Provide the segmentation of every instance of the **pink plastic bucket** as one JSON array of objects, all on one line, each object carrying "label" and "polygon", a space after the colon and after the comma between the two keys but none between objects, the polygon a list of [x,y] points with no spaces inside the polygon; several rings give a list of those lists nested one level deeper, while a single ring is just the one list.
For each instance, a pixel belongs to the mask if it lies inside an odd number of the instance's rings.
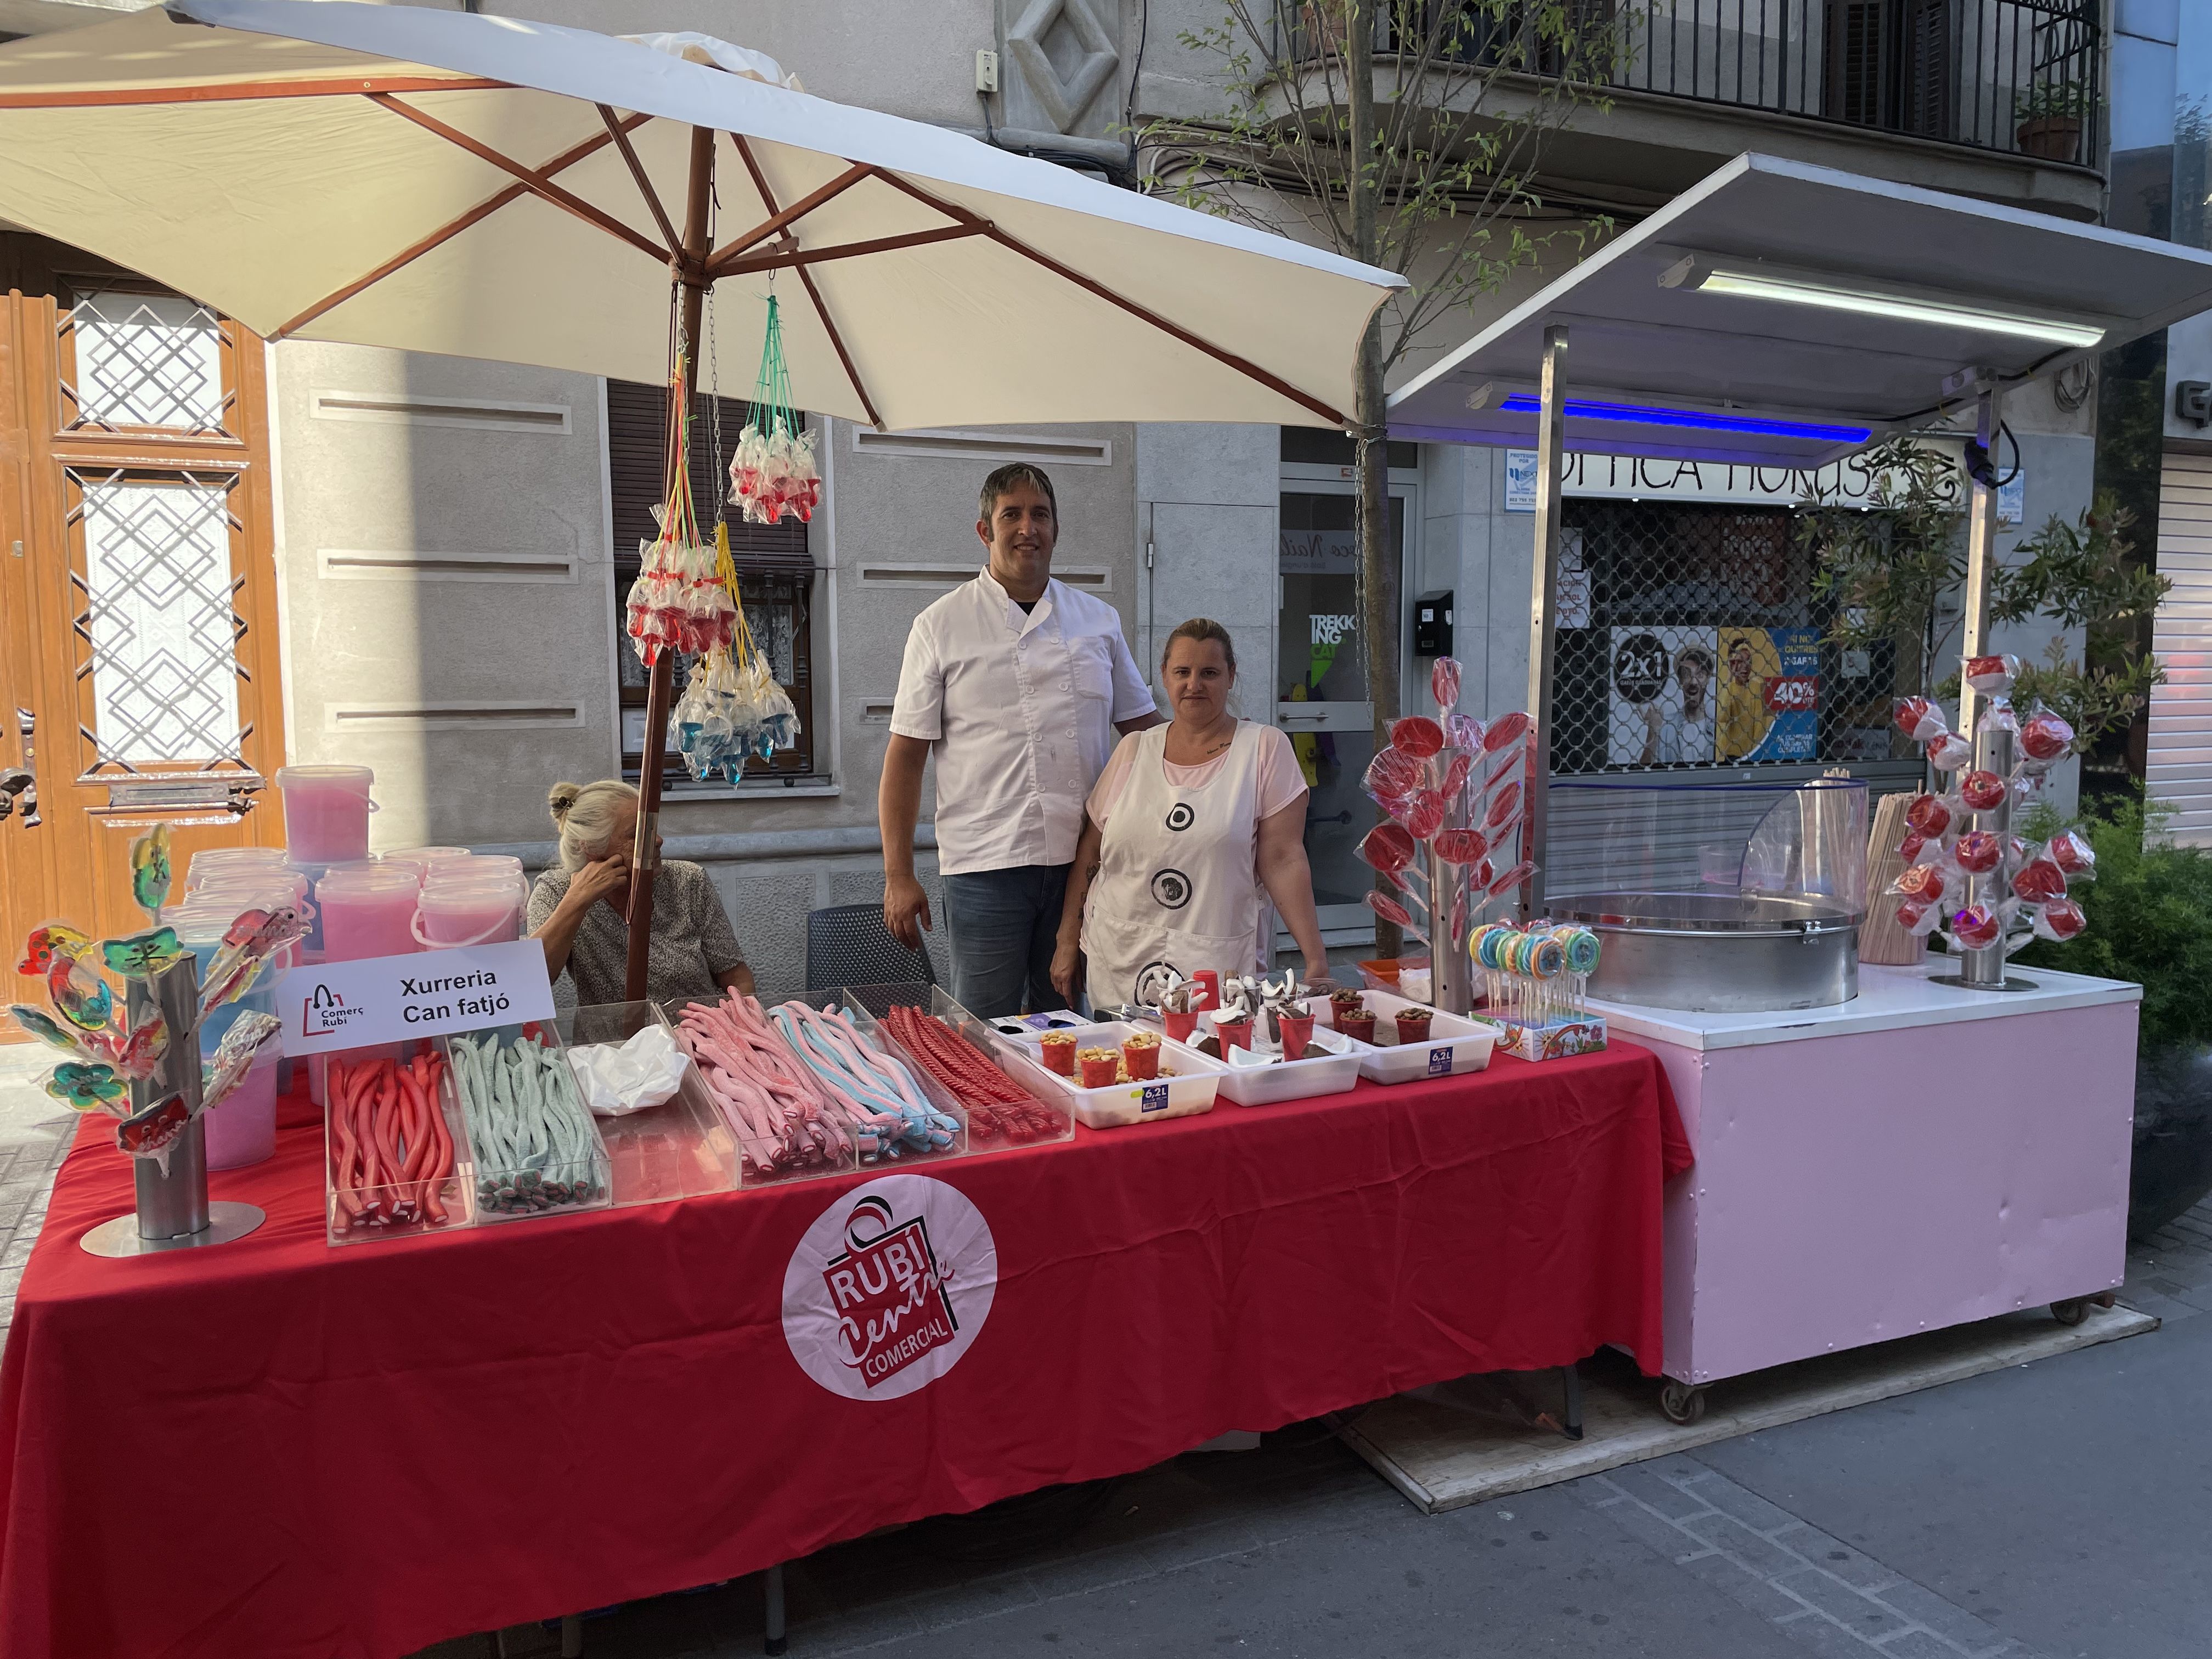
[{"label": "pink plastic bucket", "polygon": [[273,1156],[281,1057],[273,1044],[264,1048],[236,1089],[222,1102],[204,1112],[206,1161],[209,1170],[236,1169],[261,1162]]},{"label": "pink plastic bucket", "polygon": [[281,767],[275,776],[283,799],[288,858],[294,863],[328,865],[366,859],[368,847],[368,816],[374,809],[369,794],[374,772],[368,767],[337,765],[305,765]]},{"label": "pink plastic bucket", "polygon": [[419,896],[415,939],[428,949],[514,941],[520,938],[526,892],[517,877],[457,882],[434,878]]},{"label": "pink plastic bucket", "polygon": [[410,953],[419,949],[413,931],[419,892],[410,874],[398,871],[390,875],[330,876],[317,884],[314,897],[321,913],[324,960],[335,962]]}]

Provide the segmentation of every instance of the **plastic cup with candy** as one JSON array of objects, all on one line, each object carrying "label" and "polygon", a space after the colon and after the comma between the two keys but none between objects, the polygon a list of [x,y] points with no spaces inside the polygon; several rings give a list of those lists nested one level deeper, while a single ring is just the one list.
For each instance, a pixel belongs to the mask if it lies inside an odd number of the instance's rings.
[{"label": "plastic cup with candy", "polygon": [[1978,693],[1992,696],[2002,696],[2010,690],[2020,672],[2021,665],[2018,657],[2010,653],[1981,655],[1967,659],[1963,668],[1964,683]]},{"label": "plastic cup with candy", "polygon": [[2046,848],[2047,854],[2070,881],[2092,878],[2094,872],[2095,854],[2087,839],[2075,830],[2065,830],[2052,837]]},{"label": "plastic cup with candy", "polygon": [[1953,855],[1960,868],[1971,874],[1984,874],[1996,869],[2002,859],[2004,849],[2002,841],[1993,831],[1972,830],[1961,835],[1953,850]]},{"label": "plastic cup with candy", "polygon": [[2033,912],[2033,927],[2037,937],[2055,942],[2065,942],[2077,937],[2087,926],[2087,919],[2081,905],[2069,897],[2060,897],[2041,906]]},{"label": "plastic cup with candy", "polygon": [[1972,744],[1961,735],[1946,731],[1928,744],[1925,753],[1928,763],[1939,771],[1955,771],[1971,763],[1973,751]]},{"label": "plastic cup with candy", "polygon": [[1993,771],[1979,769],[1966,773],[1960,781],[1958,792],[1965,807],[1974,811],[1991,811],[2001,805],[2006,798],[2008,786],[2006,781]]},{"label": "plastic cup with candy", "polygon": [[2070,724],[2053,712],[2039,705],[2019,727],[2019,750],[2027,762],[2047,768],[2069,754],[2076,735]]},{"label": "plastic cup with candy", "polygon": [[1997,944],[2002,937],[2003,925],[2000,915],[1990,907],[1978,904],[1965,907],[1954,914],[1951,919],[1951,933],[1960,945],[1968,949],[1981,949]]},{"label": "plastic cup with candy", "polygon": [[1922,696],[1910,696],[1899,700],[1893,717],[1898,727],[1907,738],[1917,743],[1930,743],[1950,730],[1942,708],[1931,700]]}]

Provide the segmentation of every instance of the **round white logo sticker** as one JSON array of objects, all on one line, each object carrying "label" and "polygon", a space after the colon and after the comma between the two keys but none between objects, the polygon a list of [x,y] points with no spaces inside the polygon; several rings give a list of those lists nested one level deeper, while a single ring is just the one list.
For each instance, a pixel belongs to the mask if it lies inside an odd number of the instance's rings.
[{"label": "round white logo sticker", "polygon": [[963,1194],[940,1182],[918,1174],[881,1176],[843,1194],[811,1226],[796,1248],[787,1271],[781,1303],[784,1328],[793,1358],[814,1381],[835,1393],[856,1400],[895,1399],[917,1390],[951,1368],[980,1333],[994,1301],[997,1275],[995,1243],[982,1214]]}]

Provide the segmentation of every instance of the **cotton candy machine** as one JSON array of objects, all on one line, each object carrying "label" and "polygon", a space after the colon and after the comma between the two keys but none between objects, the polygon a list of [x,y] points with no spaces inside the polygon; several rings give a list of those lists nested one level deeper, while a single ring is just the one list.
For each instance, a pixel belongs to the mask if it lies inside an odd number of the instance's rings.
[{"label": "cotton candy machine", "polygon": [[1589,988],[1593,997],[1627,1004],[1725,1013],[1817,1007],[1847,1002],[1857,994],[1857,929],[1865,909],[1868,787],[1858,780],[1820,778],[1795,783],[1698,785],[1557,781],[1551,786],[1546,910],[1555,918],[1585,923],[1603,936],[1601,963]]}]

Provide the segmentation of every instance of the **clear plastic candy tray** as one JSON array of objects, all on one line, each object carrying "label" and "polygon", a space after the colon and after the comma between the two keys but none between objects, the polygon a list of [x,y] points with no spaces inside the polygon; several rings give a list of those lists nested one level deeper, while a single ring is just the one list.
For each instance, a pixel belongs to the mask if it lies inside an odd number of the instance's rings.
[{"label": "clear plastic candy tray", "polygon": [[[501,1168],[489,1161],[486,1149],[471,1143],[475,1152],[476,1220],[479,1225],[608,1208],[612,1200],[609,1157],[591,1114],[582,1111],[589,1138],[580,1156],[552,1163],[533,1158],[520,1168]],[[531,1042],[561,1056],[563,1046],[556,1031],[545,1024],[510,1025],[465,1035],[472,1041],[490,1037],[502,1051]],[[447,1061],[444,1085],[459,1096],[453,1046],[459,1038],[434,1039]],[[452,1111],[466,1121],[467,1115],[456,1098]],[[574,1087],[563,1060],[561,1075]]]},{"label": "clear plastic candy tray", "polygon": [[[422,1198],[422,1184],[340,1188],[336,1180],[339,1149],[331,1107],[325,1107],[326,1242],[332,1246],[459,1230],[473,1224],[473,1167],[469,1139],[448,1080],[440,1090],[438,1103],[454,1153],[454,1169],[437,1187],[438,1206],[444,1219],[433,1222]],[[330,1058],[335,1062],[356,1063],[372,1056],[368,1049]]]},{"label": "clear plastic candy tray", "polygon": [[935,1102],[941,1094],[958,1104],[957,1097],[883,1022],[893,1007],[911,1006],[939,1020],[981,1058],[995,1066],[1030,1098],[1012,1132],[1002,1127],[994,1112],[959,1107],[967,1125],[969,1152],[977,1153],[1054,1144],[1073,1139],[1075,1118],[1070,1097],[1042,1069],[999,1045],[992,1026],[972,1014],[936,985],[850,986],[842,991],[846,1006],[858,1027],[905,1061]]},{"label": "clear plastic candy tray", "polygon": [[[1255,1021],[1252,1049],[1225,1049],[1221,1058],[1225,1069],[1219,1084],[1220,1097],[1240,1107],[1255,1107],[1348,1091],[1357,1085],[1365,1057],[1374,1052],[1369,1046],[1325,1027],[1316,1012],[1315,1030],[1304,1056],[1295,1061],[1281,1059],[1279,1046],[1267,1043],[1260,1021]],[[1212,1015],[1202,1012],[1199,1018],[1200,1030],[1212,1034]],[[1308,1006],[1317,1010],[1327,1003],[1325,995],[1310,998]]]},{"label": "clear plastic candy tray", "polygon": [[[1399,1010],[1428,1006],[1389,992],[1370,990],[1365,993],[1365,1006],[1377,1016],[1373,1046],[1364,1046],[1360,1073],[1377,1084],[1395,1084],[1421,1079],[1474,1073],[1486,1069],[1500,1034],[1498,1027],[1485,1021],[1433,1009],[1430,1039],[1410,1046],[1399,1042],[1394,1021]],[[1334,1029],[1334,1012],[1325,997],[1314,1000],[1317,1029]]]},{"label": "clear plastic candy tray", "polygon": [[[1085,1089],[1079,1077],[1062,1076],[1043,1063],[1041,1032],[996,1039],[1002,1050],[1036,1067],[1053,1085],[1073,1099],[1075,1115],[1087,1128],[1103,1129],[1211,1111],[1227,1067],[1219,1061],[1162,1037],[1161,1072],[1174,1073],[1152,1079]],[[1118,1050],[1126,1038],[1140,1029],[1157,1036],[1150,1028],[1113,1021],[1055,1028],[1074,1036],[1077,1048],[1100,1047]]]},{"label": "clear plastic candy tray", "polygon": [[[737,1142],[707,1091],[696,1067],[687,1059],[678,1095],[659,1104],[610,1117],[595,1115],[595,1124],[608,1154],[613,1206],[621,1207],[729,1190],[737,1184]],[[578,1048],[592,1044],[622,1045],[649,1025],[673,1030],[672,1024],[654,1004],[640,1001],[581,1007],[557,1017],[554,1024],[573,1066]]]}]

